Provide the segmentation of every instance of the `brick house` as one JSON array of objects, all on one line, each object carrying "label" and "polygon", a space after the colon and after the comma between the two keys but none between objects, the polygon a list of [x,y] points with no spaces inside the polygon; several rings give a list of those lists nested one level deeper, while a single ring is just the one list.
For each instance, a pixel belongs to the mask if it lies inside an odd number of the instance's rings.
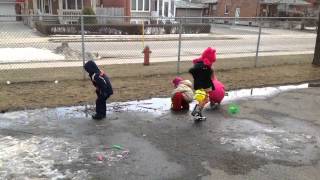
[{"label": "brick house", "polygon": [[318,16],[320,9],[320,1],[318,0],[305,0],[311,4],[308,8],[309,17],[310,16],[316,16],[314,17]]},{"label": "brick house", "polygon": [[218,0],[217,9],[215,16],[226,17],[252,17],[265,16],[269,17],[286,16],[305,16],[307,8],[311,4],[304,0],[259,0],[261,1],[253,0]]},{"label": "brick house", "polygon": [[258,16],[259,8],[259,6],[256,0],[218,0],[216,13],[215,11],[214,16],[223,17],[233,17],[237,16],[244,17],[253,17]]}]

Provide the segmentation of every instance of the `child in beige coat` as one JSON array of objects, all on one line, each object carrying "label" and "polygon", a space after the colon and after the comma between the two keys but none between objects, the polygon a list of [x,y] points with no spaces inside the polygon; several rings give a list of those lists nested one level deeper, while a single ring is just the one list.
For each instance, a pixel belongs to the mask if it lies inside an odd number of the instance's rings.
[{"label": "child in beige coat", "polygon": [[192,88],[192,82],[188,80],[184,80],[180,77],[176,77],[172,82],[173,83],[175,88],[172,93],[172,110],[175,111],[189,110],[189,103],[193,101],[194,94]]}]

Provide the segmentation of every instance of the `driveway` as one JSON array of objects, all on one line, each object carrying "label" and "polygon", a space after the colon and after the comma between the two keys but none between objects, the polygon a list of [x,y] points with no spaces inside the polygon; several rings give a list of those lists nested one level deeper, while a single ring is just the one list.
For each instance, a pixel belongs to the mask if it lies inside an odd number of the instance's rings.
[{"label": "driveway", "polygon": [[[38,178],[49,179],[176,179],[224,179],[228,180],[241,179],[263,179],[317,180],[320,174],[319,170],[320,148],[320,125],[318,108],[320,103],[320,93],[319,88],[307,88],[307,84],[299,86],[292,86],[251,89],[230,92],[221,108],[215,111],[207,109],[204,113],[208,118],[204,123],[194,124],[189,113],[174,114],[169,111],[170,99],[156,99],[136,102],[114,103],[108,106],[108,119],[100,122],[92,121],[87,113],[92,111],[91,106],[32,110],[6,113],[0,115],[0,179]],[[240,113],[235,115],[229,115],[226,110],[230,102],[240,105]],[[296,89],[291,91],[283,92],[283,90]]]}]

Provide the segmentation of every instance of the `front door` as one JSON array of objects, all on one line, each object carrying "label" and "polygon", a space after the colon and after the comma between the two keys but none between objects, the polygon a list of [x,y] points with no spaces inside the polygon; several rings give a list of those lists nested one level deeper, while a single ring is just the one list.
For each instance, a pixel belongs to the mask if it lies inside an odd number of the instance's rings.
[{"label": "front door", "polygon": [[37,4],[38,10],[41,14],[52,14],[52,0],[37,0]]}]

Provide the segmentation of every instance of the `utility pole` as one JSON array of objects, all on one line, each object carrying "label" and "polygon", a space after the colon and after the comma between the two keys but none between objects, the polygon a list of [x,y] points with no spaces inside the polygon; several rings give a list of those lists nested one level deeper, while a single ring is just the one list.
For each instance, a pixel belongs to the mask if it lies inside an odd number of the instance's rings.
[{"label": "utility pole", "polygon": [[320,66],[320,12],[319,10],[318,21],[317,35],[315,48],[314,55],[313,63],[312,64]]}]

